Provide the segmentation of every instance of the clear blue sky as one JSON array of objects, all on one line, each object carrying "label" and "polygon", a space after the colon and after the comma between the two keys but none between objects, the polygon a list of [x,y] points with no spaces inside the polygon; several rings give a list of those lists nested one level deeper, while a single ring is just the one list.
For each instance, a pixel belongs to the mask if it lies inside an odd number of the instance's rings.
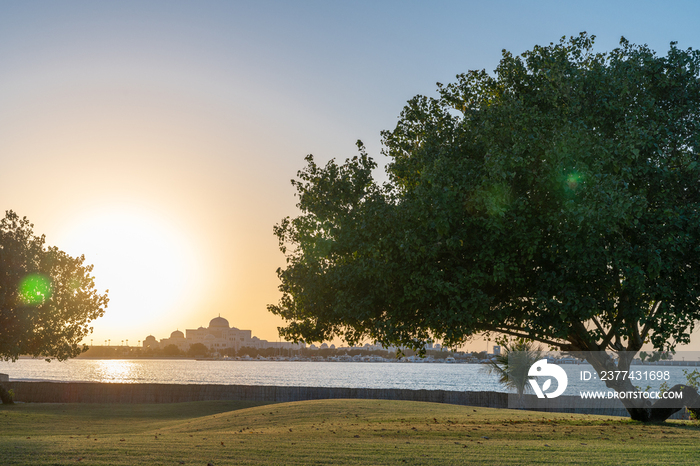
[{"label": "clear blue sky", "polygon": [[433,95],[436,81],[447,83],[469,69],[494,69],[504,48],[516,53],[584,31],[596,35],[598,51],[614,48],[622,36],[665,54],[671,40],[683,48],[700,47],[699,2],[644,2],[262,1],[250,1],[123,1],[1,2],[0,11],[0,207],[28,216],[48,241],[73,254],[85,254],[94,265],[100,289],[109,288],[112,300],[106,316],[95,323],[94,341],[129,339],[131,345],[151,333],[161,339],[174,330],[202,326],[219,313],[239,328],[249,329],[262,338],[275,340],[278,321],[264,307],[277,299],[276,268],[284,264],[271,229],[283,216],[295,214],[295,200],[289,182],[310,152],[321,161],[355,155],[354,141],[361,139],[380,162],[380,130],[393,128],[404,103],[417,93]]}]

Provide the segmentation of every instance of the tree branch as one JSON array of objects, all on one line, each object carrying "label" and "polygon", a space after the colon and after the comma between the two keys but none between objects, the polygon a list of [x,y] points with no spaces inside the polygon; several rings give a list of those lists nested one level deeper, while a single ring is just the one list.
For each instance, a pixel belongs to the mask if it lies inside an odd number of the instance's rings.
[{"label": "tree branch", "polygon": [[567,343],[558,342],[544,338],[538,337],[532,335],[511,330],[506,327],[489,326],[483,329],[489,331],[501,333],[516,337],[521,338],[532,340],[551,345],[560,347]]},{"label": "tree branch", "polygon": [[611,326],[611,328],[607,335],[604,337],[603,341],[599,346],[599,351],[604,351],[605,349],[616,335],[619,339],[619,335],[616,330],[622,320],[621,311],[620,313],[618,309],[618,316],[615,321]]},{"label": "tree branch", "polygon": [[598,329],[601,333],[603,335],[607,334],[606,333],[605,329],[602,326],[596,317],[592,317],[592,319]]},{"label": "tree branch", "polygon": [[650,325],[655,315],[658,311],[662,303],[662,301],[657,301],[655,304],[653,309],[645,325],[644,326],[640,336],[641,336],[642,342],[643,343],[646,339],[651,328]]},{"label": "tree branch", "polygon": [[628,351],[632,351],[634,347],[632,347],[633,341],[636,348],[634,351],[638,351],[641,347],[643,343],[640,333],[638,323],[635,321],[629,323],[632,329],[632,334],[633,338],[631,338],[628,347]]},{"label": "tree branch", "polygon": [[620,335],[616,331],[615,336],[615,342],[611,345],[613,349],[614,349],[619,352],[624,350],[624,346],[622,344],[622,339]]},{"label": "tree branch", "polygon": [[[568,338],[573,344],[578,346],[578,350],[583,351],[592,351],[591,345],[596,345],[595,341],[591,341],[591,336],[583,322],[579,321],[572,322],[571,329],[572,333]],[[604,330],[601,325],[600,330],[605,334]]]}]

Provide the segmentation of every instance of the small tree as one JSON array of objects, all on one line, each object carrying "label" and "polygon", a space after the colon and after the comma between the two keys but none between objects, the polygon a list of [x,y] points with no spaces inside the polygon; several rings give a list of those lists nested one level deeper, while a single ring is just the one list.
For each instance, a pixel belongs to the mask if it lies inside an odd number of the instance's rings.
[{"label": "small tree", "polygon": [[[0,223],[0,359],[15,361],[21,354],[63,360],[73,357],[87,350],[87,346],[79,344],[92,330],[90,322],[103,315],[108,302],[107,292],[99,294],[95,288],[91,265],[84,265],[84,256],[74,258],[54,247],[45,247],[45,236],[34,236],[33,226],[26,218],[20,218],[12,211],[8,211]],[[5,389],[0,385],[0,393],[3,403],[11,403]]]},{"label": "small tree", "polygon": [[235,348],[229,347],[231,348],[223,348],[219,350],[219,353],[223,356],[233,357],[236,356],[237,352],[236,352]]},{"label": "small tree", "polygon": [[240,356],[243,357],[248,356],[252,358],[256,358],[258,356],[259,352],[256,348],[250,347],[246,347],[244,346],[239,349],[237,353],[239,357]]},{"label": "small tree", "polygon": [[524,394],[530,389],[528,381],[536,378],[528,375],[529,369],[534,363],[542,358],[542,351],[540,346],[535,347],[532,342],[521,339],[518,339],[507,344],[503,345],[503,352],[485,366],[485,371],[491,374],[496,374],[499,378],[499,383],[510,389],[514,389],[518,395],[519,399],[519,407],[523,408],[523,400]]},{"label": "small tree", "polygon": [[210,352],[208,348],[204,344],[200,343],[193,343],[189,348],[187,352],[188,356],[192,357],[201,356],[207,356]]},{"label": "small tree", "polygon": [[[686,377],[686,386],[691,388],[696,391],[700,388],[700,373],[697,369],[690,372],[687,370],[683,370],[683,372]],[[695,404],[687,404],[686,406],[688,409],[693,420],[700,420],[700,398],[695,398]]]},{"label": "small tree", "polygon": [[170,345],[165,346],[162,351],[165,356],[178,356],[183,354],[183,352],[179,349],[177,345],[172,344],[168,344]]}]

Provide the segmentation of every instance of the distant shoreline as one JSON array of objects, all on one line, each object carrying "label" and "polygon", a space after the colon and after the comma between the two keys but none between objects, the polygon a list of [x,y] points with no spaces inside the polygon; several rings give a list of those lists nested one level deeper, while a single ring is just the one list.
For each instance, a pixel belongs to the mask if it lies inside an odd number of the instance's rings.
[{"label": "distant shoreline", "polygon": [[[301,362],[318,362],[341,363],[355,362],[368,363],[414,364],[446,364],[450,365],[475,364],[473,365],[485,364],[485,361],[476,361],[456,359],[448,362],[444,359],[415,359],[407,358],[386,360],[340,360],[328,358],[302,358],[298,359],[268,358],[231,358],[227,359],[223,358],[204,358],[181,356],[164,356],[98,357],[78,356],[70,359],[89,360],[158,360],[162,361],[179,360],[206,362],[288,362],[292,363]],[[647,362],[642,363],[634,361],[632,366],[660,366],[683,367],[700,367],[700,361],[684,361],[667,360],[663,361]],[[21,356],[17,359],[24,360],[44,360],[44,358],[27,356]],[[562,362],[552,361],[556,364],[570,365],[572,362]]]}]

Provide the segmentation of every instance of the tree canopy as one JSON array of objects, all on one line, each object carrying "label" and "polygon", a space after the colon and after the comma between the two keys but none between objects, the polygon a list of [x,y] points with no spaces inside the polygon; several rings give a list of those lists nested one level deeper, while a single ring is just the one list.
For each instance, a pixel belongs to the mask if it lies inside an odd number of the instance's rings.
[{"label": "tree canopy", "polygon": [[201,343],[194,343],[189,347],[187,351],[187,355],[191,357],[203,356],[207,356],[210,352],[209,348],[205,345]]},{"label": "tree canopy", "polygon": [[0,357],[4,360],[16,360],[21,354],[63,360],[76,356],[88,348],[79,343],[93,330],[89,325],[91,321],[103,315],[108,302],[107,292],[100,294],[96,291],[91,265],[84,265],[84,256],[74,258],[55,247],[45,247],[45,236],[34,236],[33,226],[26,217],[21,218],[10,210],[0,222]]},{"label": "tree canopy", "polygon": [[[456,82],[438,86],[437,97],[416,96],[404,107],[395,130],[383,132],[384,152],[391,160],[386,169],[389,181],[381,185],[371,176],[376,164],[360,146],[360,154],[341,165],[333,161],[320,168],[310,155],[294,183],[299,199],[300,216],[285,219],[274,229],[288,263],[278,270],[282,299],[268,308],[288,321],[281,334],[294,340],[319,341],[339,336],[350,342],[366,339],[415,347],[435,338],[453,346],[478,333],[491,332],[537,341],[565,351],[615,351],[625,364],[648,341],[658,350],[670,350],[688,341],[700,314],[700,163],[700,54],[693,49],[681,50],[673,42],[666,57],[622,39],[618,48],[606,53],[593,52],[594,37],[584,33],[516,56],[505,50],[494,74],[476,70],[457,76]],[[611,360],[589,361],[600,370]]]}]

